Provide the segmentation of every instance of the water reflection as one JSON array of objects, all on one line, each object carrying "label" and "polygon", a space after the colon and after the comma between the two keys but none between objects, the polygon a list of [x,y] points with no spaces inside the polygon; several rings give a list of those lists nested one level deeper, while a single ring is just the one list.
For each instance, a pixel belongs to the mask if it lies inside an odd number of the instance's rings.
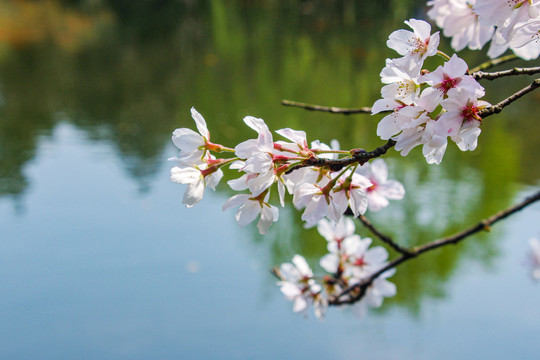
[{"label": "water reflection", "polygon": [[[61,123],[69,123],[80,129],[91,142],[110,144],[124,169],[142,192],[149,192],[163,165],[161,160],[171,155],[170,134],[175,127],[193,126],[188,109],[194,105],[206,118],[215,141],[231,145],[253,136],[252,131],[241,123],[241,118],[248,114],[263,117],[272,129],[287,127],[307,129],[309,138],[328,142],[334,137],[340,139],[343,148],[360,147],[371,149],[381,143],[374,135],[378,118],[364,116],[344,117],[280,107],[279,101],[283,98],[322,104],[354,107],[373,103],[380,89],[379,72],[390,51],[383,46],[389,33],[400,26],[404,18],[422,12],[424,1],[303,1],[299,7],[276,2],[168,1],[141,2],[136,7],[130,2],[110,0],[92,4],[83,1],[31,3],[35,12],[53,12],[60,23],[80,25],[62,28],[61,32],[43,26],[39,36],[4,38],[0,54],[0,88],[2,99],[0,112],[0,197],[23,197],[30,185],[24,171],[35,157],[38,144]],[[537,107],[538,97],[533,96],[499,116],[489,118],[481,136],[479,149],[469,155],[450,148],[441,167],[427,165],[417,150],[406,159],[392,153],[393,176],[406,184],[407,199],[372,217],[374,222],[404,244],[417,245],[456,231],[508,205],[513,199],[518,183],[536,184],[540,173],[536,156],[540,149],[534,123],[527,118]],[[497,234],[458,247],[433,253],[404,266],[393,279],[401,291],[390,303],[405,306],[413,312],[418,310],[422,297],[444,297],[445,284],[463,259],[473,257],[487,264],[497,255]],[[263,239],[253,232],[252,239],[268,249],[267,267],[289,260],[294,252],[302,253],[313,262],[324,253],[326,243],[314,230],[303,231],[299,213],[285,209],[278,225]],[[508,95],[508,89],[518,89],[528,83],[530,79],[512,79],[503,87],[489,84],[490,101],[495,102]],[[480,54],[466,53],[465,57],[472,65],[480,61]],[[1,1],[2,6],[15,9],[28,3]],[[27,27],[42,21],[30,16]]]}]

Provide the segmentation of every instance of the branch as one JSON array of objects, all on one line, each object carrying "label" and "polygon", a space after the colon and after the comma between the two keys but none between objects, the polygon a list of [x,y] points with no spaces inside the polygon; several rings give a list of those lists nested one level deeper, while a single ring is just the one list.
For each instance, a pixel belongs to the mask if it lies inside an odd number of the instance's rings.
[{"label": "branch", "polygon": [[505,56],[503,56],[499,58],[490,60],[479,65],[479,66],[475,67],[472,69],[470,69],[470,73],[474,73],[474,72],[486,70],[492,67],[508,62],[517,58],[517,55],[513,54]]},{"label": "branch", "polygon": [[507,76],[524,75],[531,75],[535,74],[540,73],[540,67],[520,68],[515,68],[498,72],[486,73],[487,72],[478,71],[471,74],[472,77],[477,80],[485,79],[486,80],[492,80]]},{"label": "branch", "polygon": [[477,114],[482,118],[501,112],[503,108],[507,106],[521,97],[539,87],[540,87],[540,78],[534,80],[530,85],[517,92],[493,106],[487,108],[481,111]]},{"label": "branch", "polygon": [[[505,210],[501,211],[486,219],[482,220],[477,224],[463,231],[448,237],[436,240],[424,245],[416,247],[411,250],[407,254],[403,254],[392,261],[371,275],[360,282],[347,288],[340,294],[329,300],[329,304],[334,305],[351,304],[357,301],[363,297],[368,287],[382,274],[390,269],[394,268],[403,263],[422,254],[444,246],[452,244],[454,245],[467,238],[483,230],[489,230],[491,225],[512,215],[530,205],[540,200],[540,190],[534,194],[521,202]],[[340,300],[340,298],[353,292],[352,296],[344,300]]]},{"label": "branch", "polygon": [[288,174],[298,169],[309,166],[326,167],[333,171],[338,171],[346,166],[357,163],[361,165],[374,158],[380,157],[386,153],[388,149],[392,148],[396,143],[395,141],[390,139],[387,143],[377,148],[370,152],[367,152],[362,149],[355,149],[351,150],[352,157],[337,159],[331,159],[316,157],[312,157],[305,160],[301,163],[290,168],[286,173]]},{"label": "branch", "polygon": [[[321,167],[326,167],[333,171],[338,171],[349,165],[357,163],[361,165],[374,158],[380,157],[386,153],[388,149],[392,148],[397,142],[391,139],[386,142],[387,143],[369,152],[362,149],[355,149],[351,150],[352,157],[350,157],[339,159],[328,159],[314,156],[307,159],[298,164],[291,167],[287,170],[286,174],[289,174],[294,171],[301,168],[310,166]],[[539,87],[540,87],[540,78],[534,80],[530,85],[517,92],[495,105],[485,108],[477,114],[482,118],[501,112],[503,108],[507,106],[521,97]]]},{"label": "branch", "polygon": [[377,229],[374,226],[364,215],[359,215],[358,218],[366,228],[367,228],[382,241],[391,247],[398,252],[404,255],[407,254],[411,254],[410,250],[401,246],[393,241],[390,237],[382,233]]},{"label": "branch", "polygon": [[347,115],[360,113],[365,114],[371,114],[371,107],[353,108],[349,108],[329,107],[316,105],[308,104],[286,100],[282,100],[281,104],[285,106],[297,107],[302,108],[306,110],[313,111],[318,111]]}]

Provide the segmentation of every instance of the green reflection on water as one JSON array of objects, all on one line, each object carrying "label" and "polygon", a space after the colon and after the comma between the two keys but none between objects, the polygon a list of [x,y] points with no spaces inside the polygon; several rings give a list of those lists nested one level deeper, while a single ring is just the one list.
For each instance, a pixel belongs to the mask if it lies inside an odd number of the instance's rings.
[{"label": "green reflection on water", "polygon": [[[170,134],[176,127],[194,127],[188,109],[194,105],[206,118],[215,141],[231,146],[256,135],[240,121],[247,114],[264,118],[272,130],[287,127],[307,130],[309,139],[328,142],[333,138],[339,139],[343,148],[359,147],[371,149],[382,143],[374,134],[379,117],[331,115],[281,107],[278,102],[284,98],[320,104],[350,107],[369,105],[380,96],[379,73],[386,57],[395,56],[384,45],[390,32],[401,27],[403,19],[422,13],[424,1],[377,1],[303,2],[298,7],[271,1],[247,3],[215,1],[179,3],[148,8],[126,7],[122,1],[104,2],[103,7],[78,6],[93,22],[92,35],[76,38],[77,46],[64,47],[46,36],[38,41],[3,45],[0,60],[2,106],[0,112],[0,196],[21,197],[30,185],[23,170],[36,155],[37,144],[60,122],[70,122],[86,132],[89,141],[110,143],[126,170],[143,192],[149,190],[170,145]],[[389,156],[393,177],[405,183],[408,196],[387,209],[371,216],[373,222],[404,244],[415,245],[452,233],[510,204],[520,183],[537,184],[540,171],[536,157],[540,146],[535,139],[538,126],[530,114],[535,114],[538,96],[533,95],[499,115],[486,119],[478,151],[464,154],[451,145],[441,166],[427,166],[418,149],[405,159],[392,151]],[[435,252],[403,266],[393,278],[401,292],[389,301],[416,311],[423,296],[443,297],[445,284],[464,258],[474,257],[488,265],[497,253],[496,239],[501,233],[494,233],[458,247]],[[285,209],[279,222],[263,240],[253,229],[253,239],[269,249],[268,267],[289,260],[295,252],[303,254],[314,264],[325,251],[325,242],[313,229],[303,231],[299,213]],[[487,100],[494,103],[528,83],[530,79],[512,79],[503,85],[485,84],[488,90]],[[468,52],[463,55],[470,64],[481,62],[481,54]],[[153,21],[141,20],[147,12]],[[437,66],[439,59],[427,64]]]}]

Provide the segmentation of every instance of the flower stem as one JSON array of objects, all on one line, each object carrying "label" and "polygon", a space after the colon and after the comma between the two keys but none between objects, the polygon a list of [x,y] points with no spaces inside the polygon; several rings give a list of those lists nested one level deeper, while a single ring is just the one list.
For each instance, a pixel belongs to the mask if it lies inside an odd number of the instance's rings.
[{"label": "flower stem", "polygon": [[437,55],[438,55],[447,60],[450,60],[451,59],[450,56],[449,56],[445,53],[439,50],[437,51]]},{"label": "flower stem", "polygon": [[513,54],[508,55],[504,56],[494,59],[490,60],[479,65],[469,70],[469,73],[473,73],[478,71],[482,71],[490,68],[497,65],[513,60],[517,58],[517,55]]},{"label": "flower stem", "polygon": [[338,150],[326,150],[312,149],[310,150],[316,154],[321,154],[326,153],[330,154],[331,153],[340,154],[344,154],[349,155],[350,153],[350,151]]}]

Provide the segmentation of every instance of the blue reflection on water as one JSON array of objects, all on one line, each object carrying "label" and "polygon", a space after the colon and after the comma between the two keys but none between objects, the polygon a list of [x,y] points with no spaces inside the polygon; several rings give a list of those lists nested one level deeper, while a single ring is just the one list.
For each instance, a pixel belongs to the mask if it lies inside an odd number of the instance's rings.
[{"label": "blue reflection on water", "polygon": [[493,229],[504,233],[500,256],[488,270],[471,260],[464,263],[452,280],[446,284],[449,296],[442,300],[424,300],[418,319],[398,308],[360,320],[345,311],[331,310],[325,323],[292,313],[291,304],[282,299],[266,267],[265,248],[245,242],[248,230],[237,228],[232,214],[220,211],[226,195],[208,192],[201,204],[192,209],[183,208],[181,198],[184,188],[168,181],[168,164],[164,162],[148,194],[141,195],[132,181],[121,169],[106,144],[87,141],[83,134],[70,125],[63,124],[57,127],[51,139],[42,141],[37,157],[27,169],[33,187],[24,195],[25,212],[19,216],[14,213],[8,200],[0,200],[0,226],[2,230],[0,260],[0,357],[4,359],[189,359],[372,358],[430,359],[531,358],[536,354],[540,314],[538,303],[540,285],[530,282],[523,264],[529,236],[538,236],[540,207],[536,205]]}]

